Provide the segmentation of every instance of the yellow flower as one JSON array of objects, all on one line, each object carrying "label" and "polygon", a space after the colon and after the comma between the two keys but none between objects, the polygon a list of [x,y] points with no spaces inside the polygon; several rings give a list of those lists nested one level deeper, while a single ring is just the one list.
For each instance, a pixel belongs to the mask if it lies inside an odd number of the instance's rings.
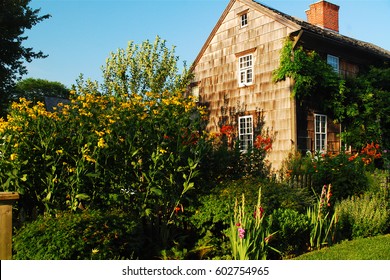
[{"label": "yellow flower", "polygon": [[70,174],[71,173],[75,172],[75,168],[72,168],[68,167],[67,170]]},{"label": "yellow flower", "polygon": [[10,160],[12,161],[16,159],[17,159],[18,155],[17,157],[17,154],[14,153],[10,155]]},{"label": "yellow flower", "polygon": [[98,249],[92,249],[92,254],[96,254],[100,251]]},{"label": "yellow flower", "polygon": [[59,155],[63,154],[63,150],[56,150],[56,154]]},{"label": "yellow flower", "polygon": [[84,158],[89,162],[97,163],[95,162],[97,161],[88,155],[83,155]]},{"label": "yellow flower", "polygon": [[106,141],[102,138],[99,138],[98,145],[99,148],[104,148],[108,145],[104,142]]},{"label": "yellow flower", "polygon": [[94,130],[96,131],[94,132],[98,135],[97,136],[101,137],[104,136],[105,132],[101,131]]}]

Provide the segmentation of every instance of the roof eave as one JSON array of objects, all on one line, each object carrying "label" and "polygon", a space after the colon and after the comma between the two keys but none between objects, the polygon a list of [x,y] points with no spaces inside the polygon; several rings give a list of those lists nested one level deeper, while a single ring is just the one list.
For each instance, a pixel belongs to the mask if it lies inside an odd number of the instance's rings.
[{"label": "roof eave", "polygon": [[[351,59],[361,63],[365,63],[370,62],[375,63],[379,62],[390,61],[390,52],[372,44],[361,41],[338,34],[338,33],[333,36],[328,36],[324,33],[319,33],[309,29],[302,27],[301,30],[291,33],[290,36],[295,37],[295,45],[300,44],[307,47],[316,46],[316,48],[325,51],[328,47],[328,50],[332,49],[334,53],[342,53]],[[332,48],[328,46],[333,46]]]}]

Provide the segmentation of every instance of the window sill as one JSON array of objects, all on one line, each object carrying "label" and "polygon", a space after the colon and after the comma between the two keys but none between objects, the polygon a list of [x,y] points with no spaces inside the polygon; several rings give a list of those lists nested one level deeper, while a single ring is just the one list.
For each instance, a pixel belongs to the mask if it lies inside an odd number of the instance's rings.
[{"label": "window sill", "polygon": [[242,89],[240,88],[251,88],[255,86],[255,84],[253,83],[249,84],[240,84],[239,83],[238,88]]}]

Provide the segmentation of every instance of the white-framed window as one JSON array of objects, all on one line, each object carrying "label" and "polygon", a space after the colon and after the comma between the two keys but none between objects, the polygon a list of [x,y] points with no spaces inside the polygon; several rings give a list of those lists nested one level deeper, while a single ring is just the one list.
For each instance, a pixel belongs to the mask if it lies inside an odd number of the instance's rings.
[{"label": "white-framed window", "polygon": [[191,89],[191,95],[194,96],[198,101],[199,97],[199,86],[193,86]]},{"label": "white-framed window", "polygon": [[241,22],[240,20],[241,24],[241,27],[244,27],[248,25],[248,15],[249,14],[245,13],[241,15]]},{"label": "white-framed window", "polygon": [[239,138],[240,150],[241,152],[245,152],[253,146],[253,116],[241,116],[243,117],[239,117],[238,124],[239,122]]},{"label": "white-framed window", "polygon": [[318,151],[326,151],[327,147],[327,116],[325,115],[315,114],[314,116],[315,136],[315,150]]},{"label": "white-framed window", "polygon": [[239,71],[238,76],[239,82],[239,86],[244,86],[251,85],[253,82],[253,54],[250,54],[239,57]]},{"label": "white-framed window", "polygon": [[333,69],[336,73],[339,73],[339,57],[338,57],[331,55],[328,54],[327,57],[327,62]]}]

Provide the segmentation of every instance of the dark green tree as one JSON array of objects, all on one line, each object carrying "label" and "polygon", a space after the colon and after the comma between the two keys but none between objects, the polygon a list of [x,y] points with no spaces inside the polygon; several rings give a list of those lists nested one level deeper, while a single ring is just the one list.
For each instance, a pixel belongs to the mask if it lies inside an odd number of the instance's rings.
[{"label": "dark green tree", "polygon": [[44,97],[48,97],[69,98],[69,90],[66,86],[59,82],[50,81],[42,79],[27,78],[18,82],[15,87],[13,93],[11,97],[12,100],[16,100],[21,97],[25,98],[32,101],[44,101]]},{"label": "dark green tree", "polygon": [[360,149],[368,143],[374,142],[381,144],[382,147],[388,149],[390,142],[390,72],[388,65],[384,65],[380,67],[370,67],[367,71],[363,71],[353,78],[347,79],[343,91],[338,95],[333,96],[332,102],[335,104],[341,104],[335,115],[345,128],[343,135],[344,140],[355,148]]},{"label": "dark green tree", "polygon": [[30,62],[34,59],[47,57],[41,51],[36,52],[30,47],[26,47],[22,44],[29,38],[24,36],[24,32],[30,29],[38,23],[50,17],[48,14],[41,16],[39,16],[40,9],[33,9],[29,6],[30,0],[0,0],[0,114],[4,114],[11,91],[17,80],[27,73],[27,69],[24,63],[26,62]]}]

